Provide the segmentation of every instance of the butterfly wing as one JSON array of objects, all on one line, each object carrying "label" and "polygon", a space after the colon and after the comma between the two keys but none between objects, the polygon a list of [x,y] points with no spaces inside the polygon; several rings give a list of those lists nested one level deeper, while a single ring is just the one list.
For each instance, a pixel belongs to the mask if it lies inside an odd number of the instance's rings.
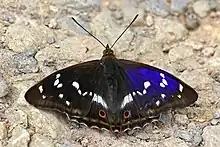
[{"label": "butterfly wing", "polygon": [[58,71],[50,75],[29,89],[25,94],[25,98],[28,102],[36,107],[47,109],[57,110],[61,112],[64,112],[70,116],[75,117],[82,117],[88,114],[90,110],[91,106],[91,102],[94,95],[95,87],[97,81],[95,79],[100,76],[98,73],[102,74],[102,71],[98,72],[97,71],[101,70],[99,65],[99,60],[95,60],[75,65]]},{"label": "butterfly wing", "polygon": [[140,63],[127,60],[120,59],[118,63],[123,75],[129,94],[125,96],[123,101],[121,104],[121,111],[123,112],[127,110],[131,110],[131,118],[126,122],[135,122],[133,123],[140,122],[145,119],[144,118],[148,119],[156,117],[162,112],[169,109],[182,108],[188,106],[196,101],[198,97],[198,95],[196,91],[188,85],[176,77],[167,72],[152,66]]}]

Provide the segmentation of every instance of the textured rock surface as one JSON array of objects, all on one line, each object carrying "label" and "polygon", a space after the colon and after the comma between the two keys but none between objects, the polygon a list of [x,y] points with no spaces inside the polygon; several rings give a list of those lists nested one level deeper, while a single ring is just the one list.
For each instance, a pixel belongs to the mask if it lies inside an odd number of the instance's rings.
[{"label": "textured rock surface", "polygon": [[[215,0],[208,1],[204,0],[175,0],[171,1],[163,0],[120,0],[116,1],[102,0],[81,1],[77,0],[56,0],[52,1],[32,0],[27,1],[3,0],[0,4],[0,97],[0,147],[40,147],[44,146],[51,147],[76,147],[87,146],[94,147],[98,146],[113,147],[121,146],[126,147],[132,146],[139,147],[168,147],[172,146],[179,147],[199,146],[212,147],[218,147],[220,135],[220,110],[219,102],[220,92],[220,28],[219,24],[220,12],[219,1]],[[199,93],[199,98],[195,105],[171,113],[168,111],[161,116],[161,123],[150,124],[141,130],[129,132],[118,138],[107,132],[101,132],[85,127],[80,127],[74,123],[70,124],[67,118],[59,113],[50,111],[44,111],[29,105],[24,99],[24,95],[28,88],[47,75],[59,69],[78,63],[94,59],[101,59],[103,47],[71,20],[72,16],[104,43],[112,44],[136,14],[140,13],[138,19],[120,39],[113,48],[117,57],[138,61],[159,67],[172,73],[193,87]]]}]

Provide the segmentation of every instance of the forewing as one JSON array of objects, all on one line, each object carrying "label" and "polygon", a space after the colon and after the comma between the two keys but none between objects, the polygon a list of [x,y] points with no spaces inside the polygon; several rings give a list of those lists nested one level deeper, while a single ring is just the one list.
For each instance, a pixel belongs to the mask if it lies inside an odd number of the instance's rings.
[{"label": "forewing", "polygon": [[137,116],[141,117],[150,118],[158,116],[162,112],[169,109],[182,108],[188,106],[196,101],[198,97],[198,95],[196,91],[188,85],[176,77],[169,73],[165,71],[152,66],[140,63],[127,60],[119,59],[119,65],[121,69],[124,73],[123,72],[124,77],[128,90],[131,94],[132,100],[128,101],[124,100],[122,109],[129,107],[133,109],[138,108],[138,112]]},{"label": "forewing", "polygon": [[61,112],[67,113],[70,117],[84,117],[90,111],[92,98],[93,98],[96,83],[96,79],[100,76],[99,73],[101,74],[103,73],[98,71],[101,70],[99,65],[100,65],[98,60],[93,60],[95,61],[91,61],[75,65],[58,71],[48,76],[28,90],[25,95],[25,98],[30,104],[40,108],[47,109],[57,110]]}]

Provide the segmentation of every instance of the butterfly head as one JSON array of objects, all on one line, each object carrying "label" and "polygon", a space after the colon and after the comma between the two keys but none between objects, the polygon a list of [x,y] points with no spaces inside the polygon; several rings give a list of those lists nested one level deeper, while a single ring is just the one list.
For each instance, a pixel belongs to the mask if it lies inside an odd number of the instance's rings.
[{"label": "butterfly head", "polygon": [[104,51],[103,52],[103,57],[106,56],[114,56],[114,51],[110,48],[108,44],[107,44]]}]

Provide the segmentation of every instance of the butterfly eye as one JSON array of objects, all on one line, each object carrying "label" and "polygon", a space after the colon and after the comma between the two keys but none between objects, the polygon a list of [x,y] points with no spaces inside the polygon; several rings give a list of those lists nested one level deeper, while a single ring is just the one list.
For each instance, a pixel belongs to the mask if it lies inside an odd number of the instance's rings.
[{"label": "butterfly eye", "polygon": [[103,118],[106,118],[106,114],[104,110],[99,110],[99,116]]},{"label": "butterfly eye", "polygon": [[126,110],[125,112],[124,110],[124,119],[126,119],[130,117],[130,111]]}]

